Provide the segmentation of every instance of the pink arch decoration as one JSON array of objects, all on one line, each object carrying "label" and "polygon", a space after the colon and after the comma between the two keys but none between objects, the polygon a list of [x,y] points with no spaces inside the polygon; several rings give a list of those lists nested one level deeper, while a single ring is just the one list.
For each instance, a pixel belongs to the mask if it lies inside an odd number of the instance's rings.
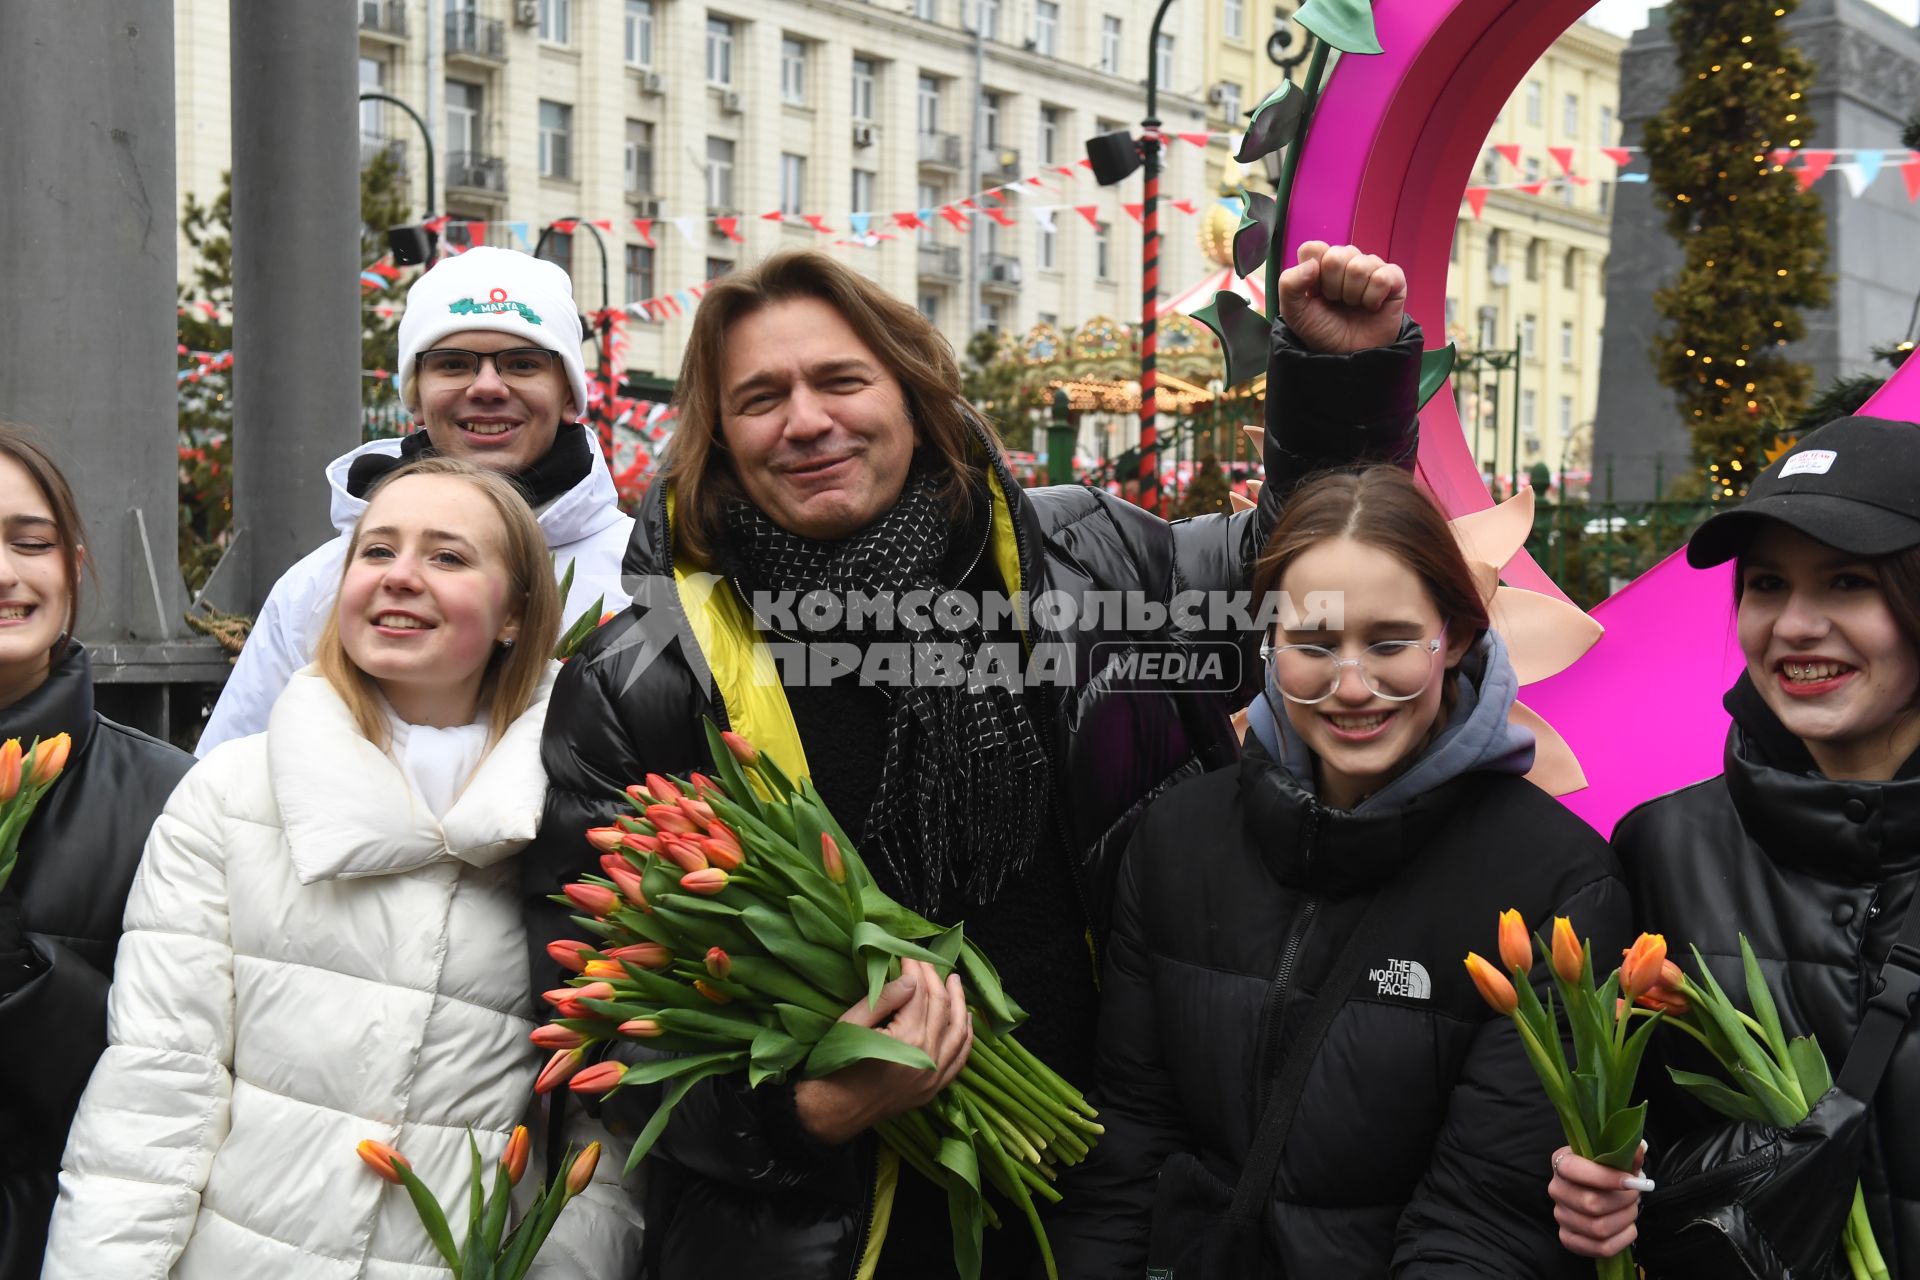
[{"label": "pink arch decoration", "polygon": [[[1442,331],[1449,249],[1463,191],[1494,118],[1521,77],[1559,35],[1590,8],[1589,0],[1377,0],[1374,13],[1382,55],[1342,57],[1322,99],[1302,159],[1283,242],[1287,249],[1309,239],[1356,243],[1402,264],[1409,274],[1412,312],[1431,335]],[[1633,804],[1719,773],[1727,720],[1719,699],[1743,665],[1733,636],[1730,570],[1695,571],[1677,553],[1594,609],[1606,636],[1569,670],[1525,689],[1524,701],[1562,733],[1582,763],[1591,785],[1564,798],[1569,807],[1605,834]],[[1451,516],[1491,505],[1448,394],[1442,392],[1424,410],[1419,474]],[[1910,361],[1869,404],[1868,413],[1920,422],[1920,360]],[[1522,550],[1502,572],[1512,584],[1566,598]]]}]

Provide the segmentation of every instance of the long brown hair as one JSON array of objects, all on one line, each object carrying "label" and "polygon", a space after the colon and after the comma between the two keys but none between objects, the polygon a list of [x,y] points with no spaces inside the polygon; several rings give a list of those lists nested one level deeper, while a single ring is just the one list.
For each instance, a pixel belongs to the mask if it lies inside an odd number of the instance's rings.
[{"label": "long brown hair", "polygon": [[65,623],[49,654],[52,662],[59,662],[73,638],[81,608],[82,556],[87,537],[76,498],[63,472],[30,428],[0,420],[0,453],[12,458],[28,473],[51,510],[59,540],[59,552],[65,573],[69,595],[69,612]]},{"label": "long brown hair", "polygon": [[965,519],[973,498],[966,477],[978,441],[961,397],[959,370],[948,342],[924,316],[840,262],[817,251],[778,252],[756,266],[720,276],[700,303],[686,347],[675,397],[679,419],[660,474],[675,496],[674,543],[695,565],[712,565],[723,533],[726,505],[746,498],[722,434],[722,382],[728,336],[735,323],[769,305],[802,298],[815,298],[833,307],[900,384],[910,424],[918,428],[923,455],[931,454],[939,465],[939,495],[957,521]]},{"label": "long brown hair", "polygon": [[[1343,537],[1382,549],[1418,575],[1454,640],[1466,629],[1475,644],[1489,625],[1487,606],[1442,512],[1405,472],[1388,464],[1331,473],[1310,480],[1293,494],[1254,570],[1256,600],[1278,591],[1287,568],[1308,549],[1328,539]],[[1443,707],[1450,712],[1457,695],[1452,680],[1443,683]]]},{"label": "long brown hair", "polygon": [[[465,481],[487,498],[500,519],[502,556],[509,576],[509,611],[519,619],[519,633],[514,646],[496,650],[482,678],[481,698],[489,702],[489,743],[496,742],[531,704],[559,634],[561,605],[552,570],[551,555],[536,520],[519,489],[500,475],[460,460],[435,456],[398,467],[379,480],[367,495],[369,507],[381,491],[398,480],[420,476],[450,477]],[[314,659],[320,671],[347,706],[363,736],[384,750],[390,743],[389,725],[375,682],[350,659],[340,638],[338,592],[318,642]],[[342,570],[342,584],[358,547],[364,511],[352,534]]]}]

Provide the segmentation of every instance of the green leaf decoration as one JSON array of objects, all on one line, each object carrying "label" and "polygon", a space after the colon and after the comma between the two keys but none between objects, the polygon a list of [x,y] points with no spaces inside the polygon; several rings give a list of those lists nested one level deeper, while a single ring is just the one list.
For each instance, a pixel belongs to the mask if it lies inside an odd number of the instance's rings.
[{"label": "green leaf decoration", "polygon": [[1275,90],[1247,113],[1250,122],[1234,160],[1242,164],[1251,164],[1277,151],[1295,139],[1306,105],[1306,94],[1287,81],[1283,81]]},{"label": "green leaf decoration", "polygon": [[1442,387],[1451,373],[1457,354],[1456,346],[1451,342],[1441,348],[1422,352],[1416,411],[1424,406]]},{"label": "green leaf decoration", "polygon": [[810,1079],[825,1076],[861,1061],[876,1060],[892,1062],[922,1070],[932,1070],[936,1064],[924,1051],[883,1032],[849,1022],[837,1022],[807,1055],[804,1072]]},{"label": "green leaf decoration", "polygon": [[1207,326],[1220,341],[1225,358],[1227,386],[1238,386],[1251,380],[1266,370],[1270,341],[1270,326],[1267,319],[1252,309],[1247,300],[1236,293],[1224,290],[1217,293],[1213,302],[1192,313],[1194,318]]},{"label": "green leaf decoration", "polygon": [[1251,275],[1263,265],[1273,239],[1276,205],[1272,197],[1256,192],[1247,192],[1246,207],[1233,240],[1234,271],[1242,278]]},{"label": "green leaf decoration", "polygon": [[1370,0],[1308,0],[1295,14],[1293,20],[1331,47],[1345,53],[1360,54],[1378,54],[1384,51],[1378,41]]},{"label": "green leaf decoration", "polygon": [[1591,1158],[1597,1163],[1609,1168],[1624,1170],[1631,1169],[1643,1133],[1647,1106],[1644,1102],[1635,1107],[1620,1111],[1608,1118],[1598,1140],[1599,1151]]}]

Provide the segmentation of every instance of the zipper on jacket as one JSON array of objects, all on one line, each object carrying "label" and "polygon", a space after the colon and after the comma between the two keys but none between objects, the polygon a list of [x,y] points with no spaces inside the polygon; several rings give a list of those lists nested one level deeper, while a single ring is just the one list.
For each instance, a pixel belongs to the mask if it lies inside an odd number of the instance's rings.
[{"label": "zipper on jacket", "polygon": [[867,1250],[873,1227],[874,1213],[874,1199],[878,1190],[878,1151],[876,1147],[870,1160],[861,1160],[862,1170],[860,1204],[861,1224],[856,1236],[856,1246],[852,1252],[846,1274],[848,1280],[855,1280]]},{"label": "zipper on jacket", "polygon": [[[1269,989],[1263,1012],[1263,1033],[1260,1054],[1259,1114],[1263,1114],[1271,1095],[1278,1066],[1284,1059],[1282,1044],[1284,1007],[1290,992],[1300,951],[1318,908],[1318,898],[1308,894],[1296,911]],[[1301,836],[1303,867],[1310,867],[1321,818],[1321,806],[1316,802],[1310,802]]]}]

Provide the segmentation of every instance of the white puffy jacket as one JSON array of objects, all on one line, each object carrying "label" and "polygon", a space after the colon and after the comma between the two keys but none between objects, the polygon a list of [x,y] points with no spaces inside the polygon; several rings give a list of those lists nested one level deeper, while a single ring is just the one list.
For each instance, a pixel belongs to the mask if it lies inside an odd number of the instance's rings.
[{"label": "white puffy jacket", "polygon": [[[223,742],[264,731],[276,698],[294,672],[309,663],[336,595],[351,529],[368,504],[347,491],[347,480],[354,460],[369,453],[400,454],[400,439],[372,441],[332,461],[326,472],[331,492],[330,518],[341,534],[296,562],[272,587],[197,745],[196,754],[202,759]],[[562,424],[561,429],[585,432],[596,461],[588,476],[536,513],[552,556],[557,580],[575,563],[574,581],[563,607],[563,627],[601,597],[604,611],[621,611],[631,599],[621,584],[621,564],[634,522],[617,507],[617,493],[594,432],[582,424]]]},{"label": "white puffy jacket", "polygon": [[[95,1280],[425,1280],[446,1275],[403,1190],[375,1177],[354,1151],[365,1137],[395,1145],[447,1207],[457,1242],[465,1237],[469,1129],[491,1174],[515,1125],[528,1116],[541,1055],[528,1041],[528,960],[513,857],[536,831],[546,782],[537,753],[554,663],[533,706],[503,736],[442,820],[436,820],[393,761],[359,734],[344,703],[311,667],[295,675],[273,709],[269,731],[225,746],[187,774],[154,827],[129,899],[109,1005],[109,1046],[94,1072],[69,1135],[44,1277]],[[590,1189],[562,1212],[534,1274],[576,1280],[625,1280],[637,1271],[641,1233],[636,1200],[618,1182],[624,1152],[607,1150]],[[531,1193],[539,1161],[521,1185]]]}]

